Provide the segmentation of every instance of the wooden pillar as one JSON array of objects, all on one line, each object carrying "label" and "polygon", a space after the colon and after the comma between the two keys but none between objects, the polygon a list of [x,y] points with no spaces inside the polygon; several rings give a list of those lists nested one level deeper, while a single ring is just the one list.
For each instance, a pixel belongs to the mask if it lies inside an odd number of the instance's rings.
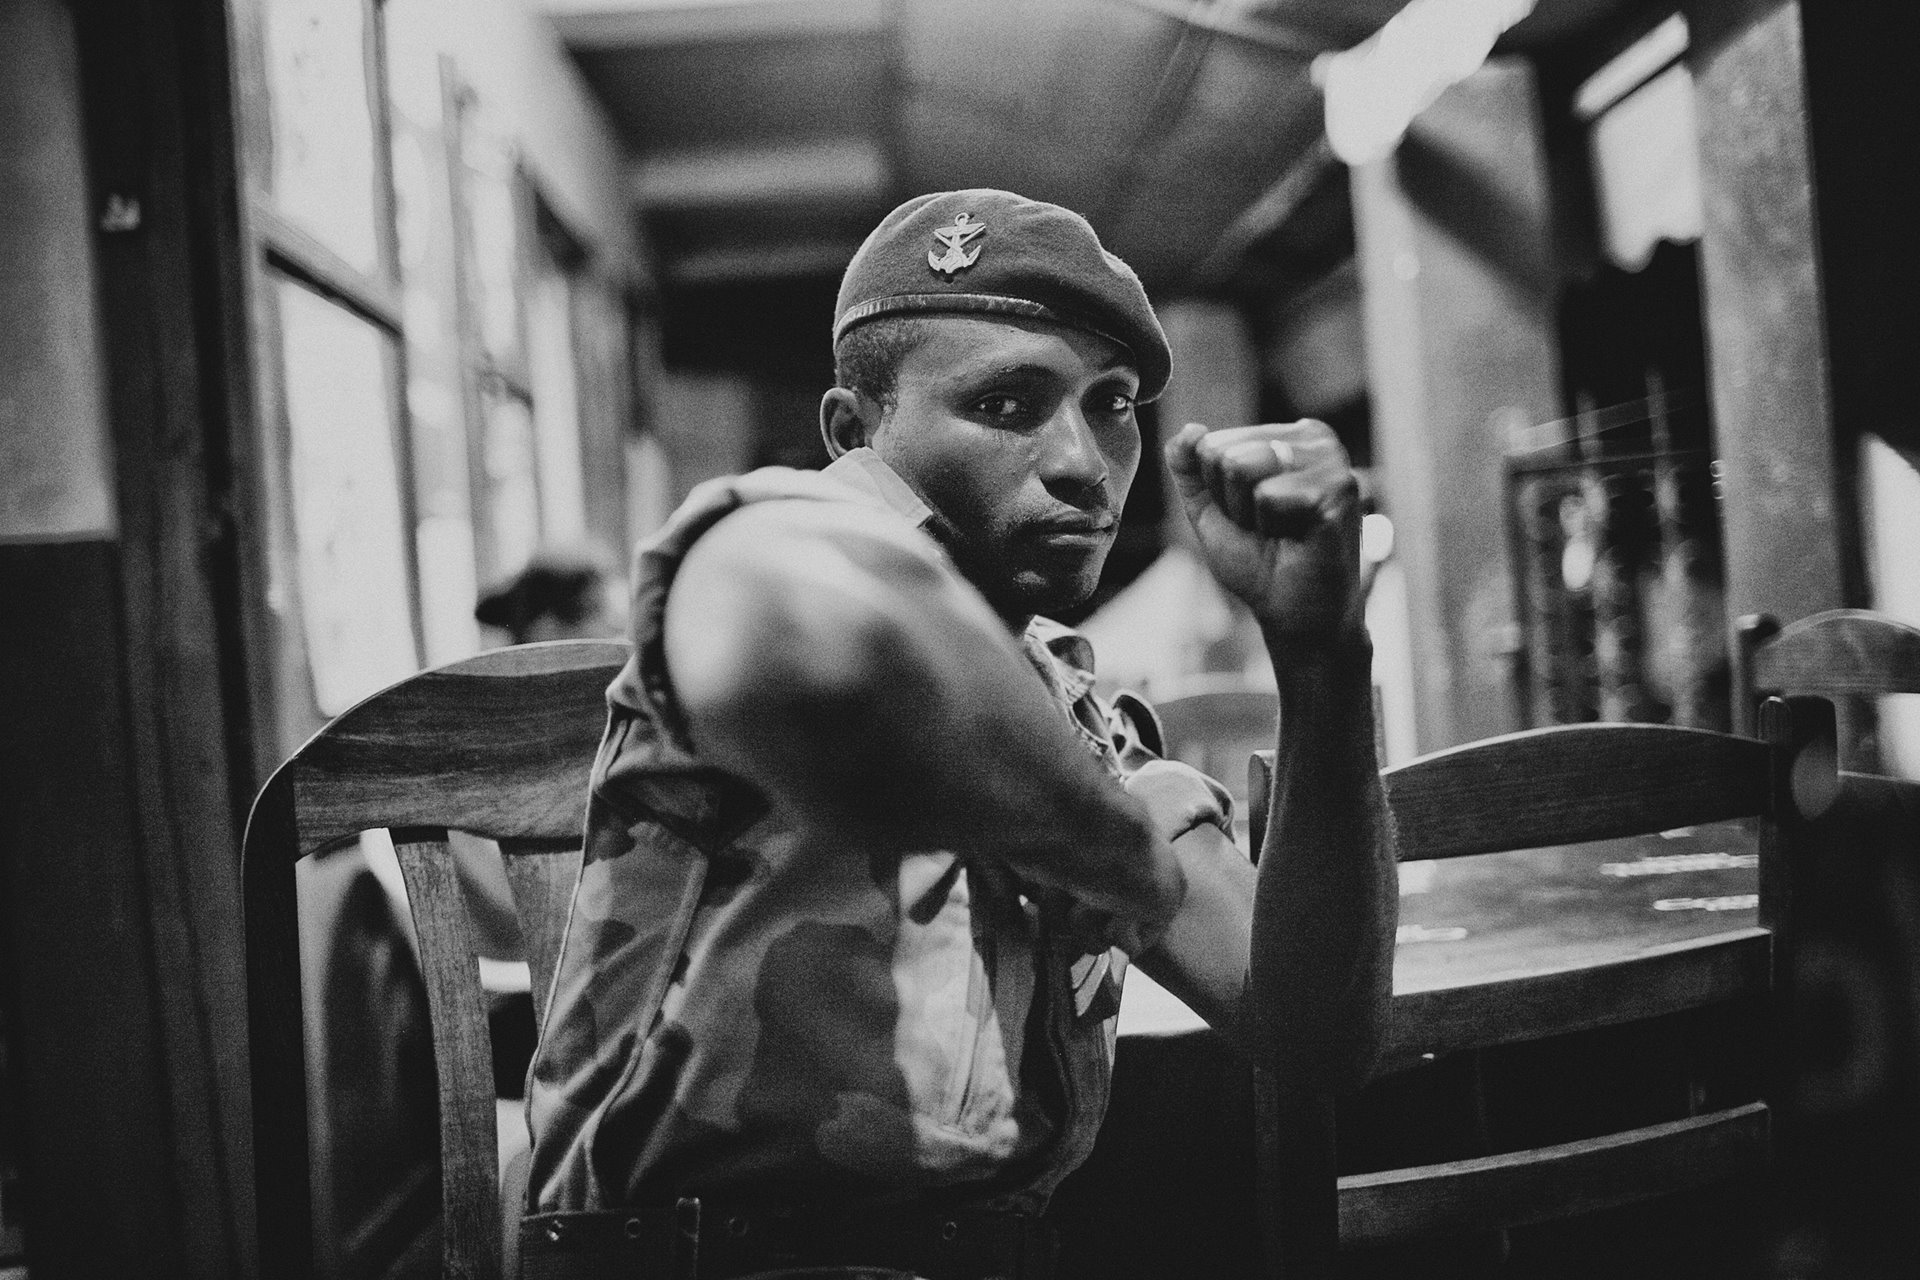
[{"label": "wooden pillar", "polygon": [[1517,645],[1514,591],[1505,523],[1504,456],[1511,428],[1561,417],[1544,157],[1532,73],[1523,63],[1491,63],[1449,91],[1416,121],[1394,156],[1355,169],[1352,184],[1377,466],[1407,581],[1418,747],[1424,751],[1521,727],[1510,656]]},{"label": "wooden pillar", "polygon": [[[0,298],[0,515],[0,823],[0,1108],[6,1108],[0,1151],[19,1183],[0,1190],[0,1270],[31,1260],[33,1275],[138,1274],[143,1266],[178,1266],[178,1214],[165,1195],[169,1143],[158,1033],[144,978],[151,980],[137,857],[135,789],[120,750],[129,730],[114,593],[120,572],[113,470],[92,285],[95,281],[72,18],[60,0],[22,0],[0,9]],[[97,1225],[105,1196],[115,1194],[114,1229]]]},{"label": "wooden pillar", "polygon": [[239,924],[238,828],[252,785],[237,607],[239,597],[230,436],[247,365],[240,357],[225,7],[220,2],[80,4],[27,0],[0,8],[0,295],[19,315],[0,329],[0,512],[0,908],[7,940],[6,1074],[19,1112],[28,1271],[38,1280],[103,1277],[241,1277],[253,1273],[246,1033]]},{"label": "wooden pillar", "polygon": [[1835,436],[1812,158],[1810,154],[1800,6],[1779,0],[1709,0],[1688,7],[1702,169],[1701,274],[1713,410],[1723,471],[1723,515],[1728,615],[1769,612],[1789,620],[1858,599],[1859,569],[1853,547],[1853,514]]},{"label": "wooden pillar", "polygon": [[1914,160],[1920,153],[1920,80],[1912,66],[1920,44],[1920,4],[1814,4],[1801,7],[1809,118],[1835,418],[1844,439],[1873,432],[1901,451],[1911,465],[1920,465],[1920,315],[1920,185],[1911,180]]}]

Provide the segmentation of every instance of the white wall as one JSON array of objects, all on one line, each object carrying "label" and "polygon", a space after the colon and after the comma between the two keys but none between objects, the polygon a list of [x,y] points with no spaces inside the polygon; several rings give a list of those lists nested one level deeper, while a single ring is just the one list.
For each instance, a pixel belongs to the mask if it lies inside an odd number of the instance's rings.
[{"label": "white wall", "polygon": [[108,430],[104,412],[85,160],[82,151],[76,62],[70,13],[60,0],[13,0],[0,6],[0,541],[38,541],[114,536],[116,523]]}]

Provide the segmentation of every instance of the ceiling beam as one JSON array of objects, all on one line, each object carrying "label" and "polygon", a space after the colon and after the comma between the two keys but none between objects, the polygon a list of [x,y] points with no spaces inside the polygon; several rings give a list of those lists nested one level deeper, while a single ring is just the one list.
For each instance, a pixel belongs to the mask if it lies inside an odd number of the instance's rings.
[{"label": "ceiling beam", "polygon": [[1186,27],[1225,37],[1292,58],[1309,60],[1319,54],[1343,47],[1338,41],[1301,27],[1250,15],[1231,6],[1193,3],[1189,0],[1118,0],[1135,8],[1141,9]]},{"label": "ceiling beam", "polygon": [[567,45],[578,50],[630,48],[684,44],[871,33],[884,29],[889,0],[542,0],[542,9]]},{"label": "ceiling beam", "polygon": [[645,211],[797,203],[809,206],[861,207],[885,200],[890,177],[882,147],[867,137],[852,137],[778,147],[722,147],[649,156],[634,163],[629,172],[630,197]]}]

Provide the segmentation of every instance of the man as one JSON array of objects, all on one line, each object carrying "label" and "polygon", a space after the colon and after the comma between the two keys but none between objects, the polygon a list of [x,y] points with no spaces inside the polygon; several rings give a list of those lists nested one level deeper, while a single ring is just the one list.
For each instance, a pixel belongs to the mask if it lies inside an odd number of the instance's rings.
[{"label": "man", "polygon": [[[1171,356],[1138,280],[1075,213],[1002,192],[973,190],[917,198],[889,214],[850,263],[835,310],[838,381],[820,407],[831,464],[823,473],[765,471],[704,486],[636,559],[635,658],[609,692],[613,715],[594,774],[586,858],[529,1094],[535,1146],[524,1239],[528,1276],[736,1276],[783,1266],[877,1267],[939,1279],[1045,1275],[1046,1242],[1033,1217],[1091,1145],[1105,1104],[1119,982],[1131,959],[1269,1064],[1311,1087],[1350,1086],[1366,1074],[1389,991],[1394,886],[1378,788],[1357,553],[1356,485],[1337,443],[1321,423],[1179,434],[1167,454],[1212,570],[1260,617],[1283,697],[1275,818],[1260,872],[1269,928],[1250,946],[1255,870],[1231,844],[1225,792],[1190,769],[1150,758],[1130,721],[1094,699],[1085,642],[1043,618],[1093,591],[1142,448],[1134,407],[1165,387]],[[1251,972],[1261,1007],[1241,1007]]]}]

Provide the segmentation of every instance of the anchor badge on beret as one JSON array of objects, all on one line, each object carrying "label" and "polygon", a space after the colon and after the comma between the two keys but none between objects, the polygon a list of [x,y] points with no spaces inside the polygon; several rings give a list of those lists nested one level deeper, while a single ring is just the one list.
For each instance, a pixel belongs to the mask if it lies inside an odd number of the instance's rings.
[{"label": "anchor badge on beret", "polygon": [[976,244],[969,254],[964,247],[986,229],[986,223],[975,220],[970,213],[960,212],[952,224],[934,230],[933,235],[945,248],[945,252],[937,255],[930,249],[927,255],[928,264],[934,271],[950,276],[973,265],[980,255],[982,246]]}]

